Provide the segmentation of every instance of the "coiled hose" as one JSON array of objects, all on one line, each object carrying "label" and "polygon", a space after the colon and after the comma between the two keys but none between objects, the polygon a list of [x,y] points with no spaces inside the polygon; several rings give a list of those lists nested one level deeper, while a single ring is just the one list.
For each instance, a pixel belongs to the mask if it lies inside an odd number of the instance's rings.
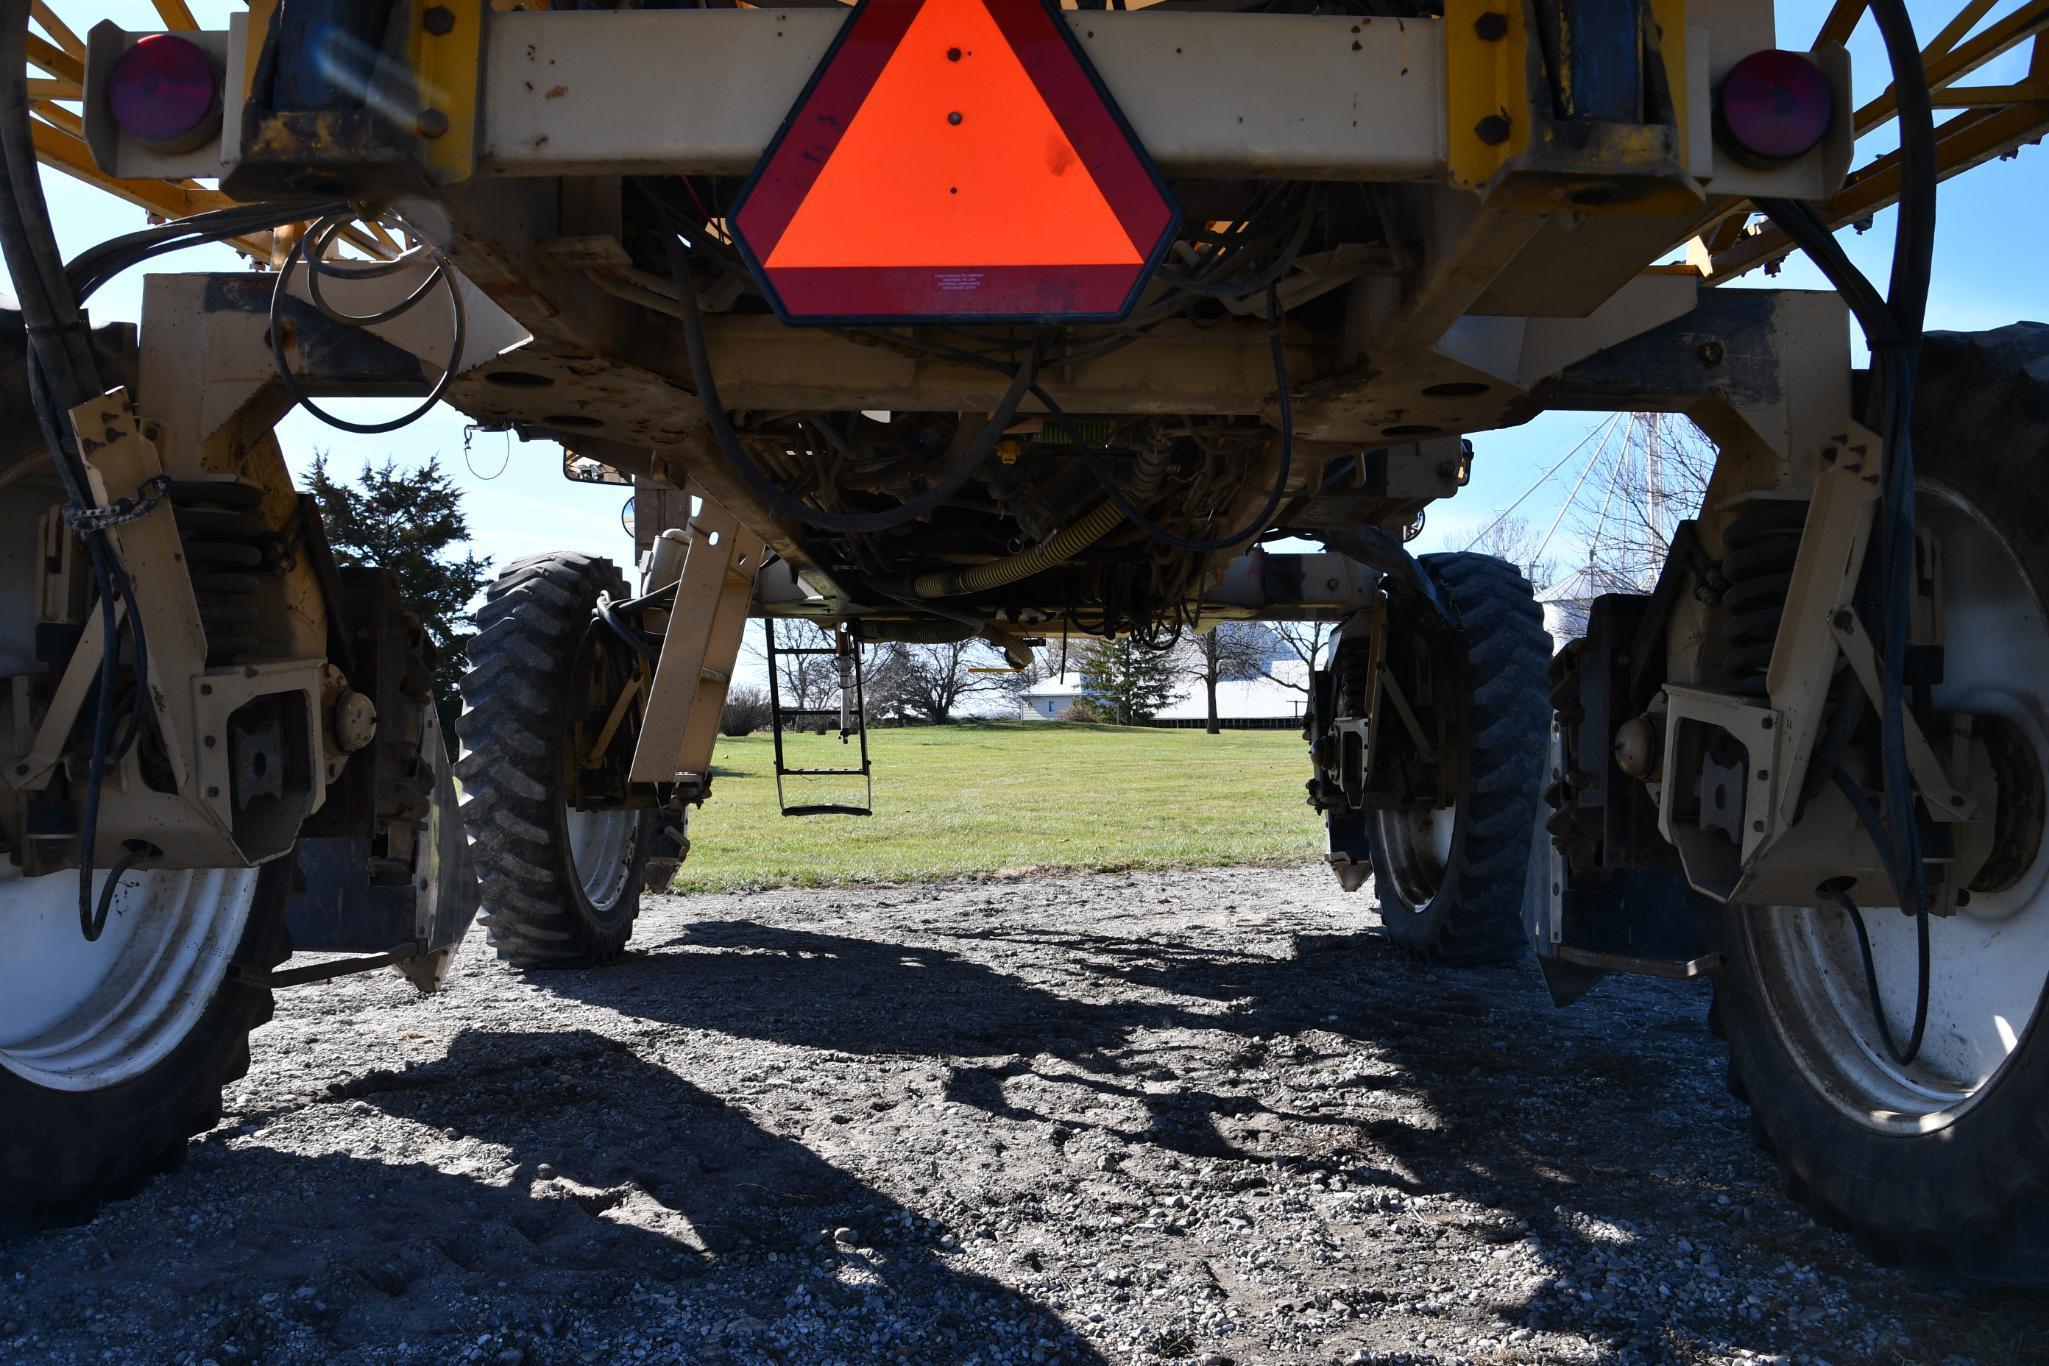
[{"label": "coiled hose", "polygon": [[1114,503],[1107,501],[1037,546],[997,561],[960,570],[938,571],[922,575],[913,580],[913,590],[918,598],[939,598],[989,591],[1023,580],[1064,562],[1102,539],[1125,520],[1125,513]]}]

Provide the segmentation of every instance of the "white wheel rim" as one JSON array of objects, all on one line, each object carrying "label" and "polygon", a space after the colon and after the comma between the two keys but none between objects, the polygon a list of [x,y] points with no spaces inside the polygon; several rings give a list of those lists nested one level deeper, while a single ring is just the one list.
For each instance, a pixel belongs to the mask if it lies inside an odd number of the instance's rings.
[{"label": "white wheel rim", "polygon": [[574,874],[587,901],[600,914],[610,914],[624,894],[632,872],[630,860],[642,813],[628,810],[585,811],[565,808],[565,826]]},{"label": "white wheel rim", "polygon": [[1457,806],[1448,806],[1420,812],[1393,810],[1376,811],[1374,818],[1380,846],[1396,900],[1415,914],[1425,913],[1442,888],[1451,859],[1457,824]]},{"label": "white wheel rim", "polygon": [[[58,1090],[91,1091],[118,1085],[155,1067],[185,1038],[217,993],[240,939],[255,898],[257,871],[229,869],[127,873],[115,893],[104,932],[97,941],[86,942],[79,925],[76,872],[29,878],[13,867],[0,871],[0,1066],[33,1083]],[[94,878],[95,896],[104,883],[104,871]]]},{"label": "white wheel rim", "polygon": [[[1752,914],[1748,928],[1760,968],[1760,987],[1784,1044],[1818,1092],[1859,1123],[1886,1133],[1920,1133],[1943,1127],[1986,1095],[2032,1026],[2049,975],[2049,839],[2038,843],[2032,863],[2002,892],[1976,893],[1958,915],[1930,918],[1930,989],[1926,1030],[1919,1056],[1905,1067],[1892,1060],[1878,1032],[1854,931],[1841,912],[1784,909]],[[1945,682],[1933,692],[1937,710],[2001,716],[2032,744],[2038,765],[2049,760],[2049,723],[2039,699],[2023,691],[2049,678],[2049,622],[2009,546],[1960,497],[1930,485],[1920,495],[1920,522],[1936,533],[1944,554]],[[1904,1043],[1912,1029],[1919,958],[1915,923],[1892,906],[1864,909],[1884,1008],[1895,1041]]]}]

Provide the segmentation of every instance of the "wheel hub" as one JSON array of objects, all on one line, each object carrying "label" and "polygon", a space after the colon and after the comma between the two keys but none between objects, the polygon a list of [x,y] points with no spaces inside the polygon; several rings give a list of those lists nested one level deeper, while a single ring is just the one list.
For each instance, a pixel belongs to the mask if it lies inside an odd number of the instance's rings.
[{"label": "wheel hub", "polygon": [[[135,872],[124,875],[101,938],[88,943],[78,927],[76,873],[68,872],[33,878],[7,867],[0,872],[0,1065],[31,1082],[55,1089],[85,1091],[117,1085],[152,1069],[186,1036],[216,993],[241,938],[255,895],[258,871],[247,869]],[[108,874],[94,877],[95,896]]]},{"label": "wheel hub", "polygon": [[[1936,711],[1978,717],[1975,732],[1997,788],[1993,850],[1953,915],[1930,917],[1930,977],[1925,1034],[1919,1054],[1904,1066],[1890,1056],[1879,1033],[1855,933],[1846,914],[1830,909],[1778,909],[1747,914],[1743,931],[1753,937],[1764,997],[1787,1049],[1821,1094],[1858,1123],[1886,1132],[1919,1133],[1943,1126],[1986,1095],[2034,1022],[2049,976],[2049,867],[2042,840],[2043,772],[2049,753],[2049,720],[2026,686],[2049,675],[2049,623],[2016,554],[1973,507],[1942,488],[1929,486],[1921,494],[1921,523],[1940,539],[1944,560],[1945,679],[1932,693]],[[1896,1041],[1908,1037],[1915,1013],[1920,955],[1915,918],[1891,906],[1864,908],[1882,1008]]]}]

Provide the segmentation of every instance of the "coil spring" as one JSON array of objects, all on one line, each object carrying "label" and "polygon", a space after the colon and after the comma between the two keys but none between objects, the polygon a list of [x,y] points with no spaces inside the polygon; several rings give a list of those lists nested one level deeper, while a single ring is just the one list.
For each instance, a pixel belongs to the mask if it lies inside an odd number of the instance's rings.
[{"label": "coil spring", "polygon": [[169,491],[206,640],[208,666],[217,667],[280,653],[282,646],[274,637],[274,626],[282,620],[283,603],[280,576],[285,555],[277,534],[262,517],[263,490],[253,485],[230,480],[187,480],[174,482]]},{"label": "coil spring", "polygon": [[1785,613],[1792,574],[1808,504],[1797,501],[1762,501],[1736,516],[1723,535],[1726,551],[1720,569],[1726,585],[1721,601],[1730,614],[1721,630],[1724,668],[1742,692],[1760,696],[1767,691],[1766,674],[1778,630]]},{"label": "coil spring", "polygon": [[1370,652],[1363,644],[1342,653],[1339,664],[1341,689],[1339,715],[1347,717],[1358,717],[1364,714],[1370,690]]}]

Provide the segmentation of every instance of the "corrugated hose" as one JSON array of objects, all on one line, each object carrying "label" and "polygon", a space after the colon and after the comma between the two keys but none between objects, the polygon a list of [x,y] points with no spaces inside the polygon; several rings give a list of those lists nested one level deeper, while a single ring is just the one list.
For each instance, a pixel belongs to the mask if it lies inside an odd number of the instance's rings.
[{"label": "corrugated hose", "polygon": [[938,571],[922,575],[913,580],[913,590],[919,598],[941,598],[993,590],[1019,581],[1063,563],[1100,540],[1125,521],[1125,514],[1114,502],[1105,502],[1035,547],[990,563],[958,570]]}]

